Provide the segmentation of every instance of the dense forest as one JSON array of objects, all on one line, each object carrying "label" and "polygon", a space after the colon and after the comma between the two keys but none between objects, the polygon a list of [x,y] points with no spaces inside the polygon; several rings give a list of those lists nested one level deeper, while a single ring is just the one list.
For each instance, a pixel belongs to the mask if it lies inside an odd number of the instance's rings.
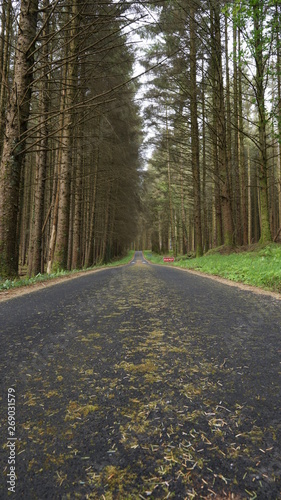
[{"label": "dense forest", "polygon": [[280,43],[281,7],[280,0],[201,0],[158,1],[157,22],[146,29],[150,44],[143,62],[145,67],[161,62],[153,71],[147,83],[145,118],[150,127],[150,139],[155,145],[145,176],[144,189],[146,202],[141,241],[143,247],[151,245],[156,252],[190,253],[199,256],[213,247],[228,246],[239,246],[276,240],[280,237],[281,215],[281,171],[280,152],[281,130],[281,48]]},{"label": "dense forest", "polygon": [[0,179],[0,276],[16,276],[20,267],[26,266],[29,275],[61,269],[71,269],[106,261],[125,252],[136,235],[136,221],[140,205],[139,192],[139,171],[140,119],[135,99],[136,85],[132,79],[134,51],[129,40],[131,20],[126,16],[130,6],[125,2],[71,0],[23,0],[19,2],[3,0],[1,4],[0,64],[1,70],[0,109],[1,129],[0,146],[1,150]]},{"label": "dense forest", "polygon": [[[168,0],[164,1],[34,0],[2,0],[0,8],[0,272],[0,277],[16,276],[23,267],[29,276],[64,269],[88,267],[121,255],[134,244],[136,248],[152,247],[156,252],[195,253],[198,257],[212,247],[242,245],[277,240],[280,235],[281,217],[281,52],[280,39],[281,9],[280,0]],[[134,63],[140,56],[146,78],[141,91],[134,72]],[[146,165],[142,154],[143,134],[148,137],[150,156]],[[136,43],[142,47],[141,57],[135,47]]]}]

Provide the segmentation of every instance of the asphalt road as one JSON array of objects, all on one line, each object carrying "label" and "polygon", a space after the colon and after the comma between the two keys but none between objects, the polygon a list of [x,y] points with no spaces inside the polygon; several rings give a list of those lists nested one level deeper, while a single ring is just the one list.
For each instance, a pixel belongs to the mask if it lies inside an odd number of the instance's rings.
[{"label": "asphalt road", "polygon": [[0,421],[1,425],[1,485],[0,498],[33,499],[69,499],[228,498],[281,499],[281,333],[281,302],[270,297],[256,294],[175,269],[147,264],[138,251],[129,266],[108,269],[0,303],[1,356],[0,361],[2,395]]}]

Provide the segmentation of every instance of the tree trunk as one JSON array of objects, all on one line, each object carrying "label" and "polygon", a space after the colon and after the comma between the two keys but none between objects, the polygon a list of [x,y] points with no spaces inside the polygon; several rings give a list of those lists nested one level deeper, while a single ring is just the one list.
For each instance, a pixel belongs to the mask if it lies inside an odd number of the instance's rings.
[{"label": "tree trunk", "polygon": [[99,155],[98,153],[97,158],[95,165],[93,184],[93,196],[91,202],[90,228],[89,233],[88,244],[86,250],[85,266],[88,267],[92,265],[93,263],[93,251],[94,229],[95,224],[96,204],[96,197],[97,185],[98,167],[99,159]]},{"label": "tree trunk", "polygon": [[205,121],[206,117],[205,108],[205,86],[204,63],[204,58],[202,61],[202,158],[203,180],[202,178],[203,184],[202,188],[203,200],[203,215],[204,219],[203,226],[203,251],[206,252],[209,250],[209,232],[208,209],[207,186],[207,173],[206,150],[206,126]]},{"label": "tree trunk", "polygon": [[221,43],[220,20],[220,11],[218,3],[214,3],[213,10],[213,47],[212,56],[214,60],[214,77],[215,107],[214,112],[217,116],[218,157],[219,169],[220,189],[222,213],[222,217],[224,244],[231,247],[233,244],[233,236],[234,232],[232,216],[231,197],[229,186],[229,166],[227,162],[226,124],[224,97],[223,77],[222,68],[222,50]]},{"label": "tree trunk", "polygon": [[1,73],[0,96],[0,155],[2,155],[2,145],[4,126],[4,122],[6,105],[8,84],[9,70],[9,60],[11,44],[11,38],[12,28],[11,30],[12,20],[11,11],[12,7],[11,0],[6,1],[6,7],[3,5],[1,24],[2,25],[1,36]]},{"label": "tree trunk", "polygon": [[[188,238],[187,234],[186,217],[184,203],[184,191],[183,172],[182,159],[180,159],[180,179],[181,199],[181,213],[182,229],[183,249],[183,254],[187,253],[188,249]],[[162,247],[161,240],[161,238],[159,242],[160,250],[160,252]],[[160,217],[159,219],[159,226],[160,224]],[[159,232],[160,234],[160,229]]]},{"label": "tree trunk", "polygon": [[70,40],[66,46],[66,58],[65,83],[63,109],[64,118],[62,140],[62,151],[59,178],[59,195],[58,218],[56,242],[54,254],[54,261],[52,266],[55,270],[67,268],[68,243],[69,233],[70,188],[71,163],[72,159],[72,130],[73,112],[69,109],[73,106],[77,77],[77,38],[76,38],[78,27],[77,4],[77,0],[73,0],[69,14],[71,18]]},{"label": "tree trunk", "polygon": [[71,129],[70,131],[71,123],[70,116],[66,115],[64,123],[63,138],[61,160],[59,178],[59,195],[58,210],[57,231],[55,248],[52,267],[56,271],[60,269],[67,269],[67,264],[68,239],[69,231],[69,217],[70,185],[70,177],[71,157],[70,153],[71,143]]},{"label": "tree trunk", "polygon": [[239,139],[240,133],[239,128],[240,122],[239,118],[238,91],[238,60],[237,51],[238,47],[237,34],[237,28],[234,24],[233,33],[233,62],[234,66],[233,79],[233,105],[234,111],[233,115],[234,125],[234,134],[233,157],[234,168],[233,169],[234,188],[233,192],[234,204],[235,234],[235,241],[238,246],[241,246],[242,242],[242,232],[241,209],[241,195],[240,168]]},{"label": "tree trunk", "polygon": [[270,228],[270,221],[268,203],[268,192],[267,169],[268,168],[267,147],[266,117],[265,98],[264,79],[265,81],[264,68],[262,30],[262,23],[260,14],[260,10],[264,7],[255,2],[253,5],[253,11],[255,35],[255,51],[254,55],[256,68],[256,74],[255,78],[256,86],[256,93],[259,121],[258,125],[259,145],[259,159],[260,203],[261,216],[260,220],[261,224],[261,230],[260,243],[264,243],[272,240]]},{"label": "tree trunk", "polygon": [[[280,34],[277,28],[277,85],[278,107],[278,117],[277,115],[278,123],[278,142],[277,146],[278,150],[278,202],[279,227],[281,227],[281,46],[280,48],[281,41]],[[276,19],[281,21],[281,17],[280,12],[276,4]],[[277,25],[280,26],[280,23]]]},{"label": "tree trunk", "polygon": [[[75,185],[74,200],[73,241],[72,242],[72,263],[71,265],[72,269],[77,269],[81,267],[81,246],[82,242],[81,233],[82,202],[82,159],[81,155],[77,155],[76,164],[75,180],[74,181]],[[82,142],[83,145],[83,139]]]},{"label": "tree trunk", "polygon": [[[57,185],[56,192],[54,192],[54,199],[53,216],[51,228],[51,233],[49,245],[48,249],[47,268],[47,273],[50,274],[52,270],[56,240],[57,230],[58,213],[59,197],[59,186]],[[57,183],[58,184],[59,180]]]},{"label": "tree trunk", "polygon": [[[241,214],[242,226],[243,230],[242,237],[243,245],[247,245],[248,239],[248,229],[247,206],[247,176],[245,155],[244,144],[244,129],[243,114],[242,91],[242,76],[241,63],[239,60],[238,75],[238,115],[239,137],[238,135],[239,143],[239,155],[240,175],[241,185],[240,183],[241,201]],[[240,54],[241,46],[240,32],[238,34],[238,48]]]},{"label": "tree trunk", "polygon": [[106,249],[108,241],[109,225],[110,205],[110,198],[112,186],[110,181],[107,188],[106,202],[105,205],[105,217],[104,221],[103,232],[101,242],[101,247],[100,254],[99,258],[100,262],[105,262],[106,253]]},{"label": "tree trunk", "polygon": [[21,8],[15,62],[14,80],[12,90],[10,95],[6,121],[2,156],[0,166],[0,276],[16,276],[18,272],[18,254],[17,225],[19,202],[19,186],[25,146],[25,135],[30,108],[33,62],[33,42],[36,34],[37,22],[38,0],[21,0]]},{"label": "tree trunk", "polygon": [[173,211],[172,194],[171,177],[170,154],[169,134],[168,125],[167,110],[167,106],[166,108],[166,145],[167,153],[166,151],[167,159],[167,164],[168,186],[168,192],[169,204],[170,224],[171,238],[173,255],[176,256],[177,254],[175,235]]},{"label": "tree trunk", "polygon": [[[41,86],[39,97],[39,108],[41,113],[40,118],[40,127],[39,132],[40,136],[40,140],[38,148],[36,166],[36,176],[34,202],[34,220],[31,229],[31,233],[29,255],[29,265],[28,272],[29,276],[36,275],[41,272],[42,252],[42,232],[44,212],[44,205],[45,183],[47,163],[48,129],[46,118],[49,108],[48,69],[48,43],[44,42],[42,48],[42,65],[43,63]],[[49,30],[48,27],[48,14],[49,0],[44,0],[43,7],[44,7],[43,22],[44,26],[43,33],[43,39],[47,38]]]},{"label": "tree trunk", "polygon": [[251,189],[251,163],[249,145],[248,147],[248,241],[247,241],[249,246],[250,245],[252,241],[252,216]]},{"label": "tree trunk", "polygon": [[191,158],[193,181],[194,205],[195,237],[195,247],[196,257],[203,256],[202,238],[201,215],[201,196],[200,175],[199,152],[199,139],[198,122],[197,99],[196,65],[196,58],[197,54],[196,45],[195,16],[195,11],[193,6],[191,3],[190,10],[190,101],[191,123],[191,152],[192,158]]}]

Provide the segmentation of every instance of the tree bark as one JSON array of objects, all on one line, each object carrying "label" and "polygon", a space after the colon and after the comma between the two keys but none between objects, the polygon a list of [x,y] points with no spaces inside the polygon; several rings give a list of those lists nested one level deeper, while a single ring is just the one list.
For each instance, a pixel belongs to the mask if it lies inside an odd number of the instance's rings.
[{"label": "tree bark", "polygon": [[[81,154],[77,156],[76,163],[75,178],[74,182],[75,186],[74,197],[74,206],[73,229],[72,254],[72,260],[71,269],[77,269],[81,267],[81,246],[82,242],[81,233],[82,202],[82,161]],[[82,142],[83,145],[83,139]]]},{"label": "tree bark", "polygon": [[62,138],[62,149],[60,170],[59,177],[59,195],[58,218],[56,242],[54,254],[54,260],[52,266],[55,270],[67,268],[68,245],[69,231],[70,189],[71,161],[72,141],[73,112],[69,109],[73,105],[77,78],[77,45],[78,15],[77,0],[73,0],[69,14],[71,18],[70,40],[66,46],[66,69],[65,74],[64,105],[63,113],[64,115],[64,122]]},{"label": "tree bark", "polygon": [[[48,78],[47,74],[48,68],[48,43],[44,42],[42,48],[42,62],[43,66],[42,73],[41,87],[39,95],[40,123],[40,127],[39,131],[40,137],[40,141],[38,147],[36,166],[36,175],[34,201],[34,217],[33,224],[31,228],[30,246],[29,253],[29,263],[28,272],[29,276],[36,275],[41,272],[42,252],[42,232],[44,213],[44,200],[47,163],[48,131],[48,126],[46,118],[49,108],[49,99]],[[44,0],[43,7],[44,7],[43,22],[44,26],[43,33],[43,41],[47,38],[49,33],[48,24],[48,14],[49,0]]]},{"label": "tree bark", "polygon": [[215,105],[214,113],[217,115],[217,130],[218,152],[219,176],[222,216],[224,245],[229,246],[233,246],[233,238],[234,232],[232,216],[231,197],[229,182],[229,166],[227,162],[226,125],[223,79],[222,66],[222,50],[221,41],[220,18],[219,3],[218,5],[215,1],[212,7],[213,31],[213,44],[212,57],[214,61],[214,79]]},{"label": "tree bark", "polygon": [[19,192],[20,178],[25,146],[25,136],[30,108],[30,103],[33,74],[33,44],[36,33],[37,23],[38,0],[21,0],[21,6],[15,62],[14,80],[7,113],[2,155],[0,167],[0,276],[16,276],[18,272],[18,254],[17,225],[19,202]]},{"label": "tree bark", "polygon": [[12,20],[11,11],[12,7],[11,0],[6,1],[6,7],[3,5],[1,24],[2,24],[1,41],[1,73],[0,96],[0,131],[1,129],[0,138],[0,155],[2,155],[2,145],[4,126],[4,122],[6,105],[8,84],[9,68],[9,60],[11,44],[12,32],[11,26],[12,24]]},{"label": "tree bark", "polygon": [[201,196],[200,175],[199,152],[199,142],[198,119],[197,101],[196,62],[196,58],[197,54],[196,45],[195,16],[195,10],[192,3],[190,9],[190,101],[191,123],[191,153],[192,157],[191,159],[193,180],[194,206],[195,236],[195,247],[196,257],[203,256],[202,238],[201,215]]},{"label": "tree bark", "polygon": [[241,193],[240,170],[240,133],[239,129],[240,121],[239,117],[238,92],[238,63],[237,48],[239,51],[237,36],[237,28],[234,24],[233,33],[233,56],[234,60],[233,62],[234,66],[233,83],[233,103],[234,111],[233,115],[234,125],[234,136],[233,159],[234,167],[233,171],[234,179],[234,188],[233,192],[234,202],[235,234],[236,238],[235,238],[237,246],[241,246],[242,242],[242,231],[241,208]]},{"label": "tree bark", "polygon": [[255,51],[254,55],[256,70],[255,80],[256,86],[256,94],[259,120],[258,125],[259,147],[259,174],[260,188],[261,230],[260,243],[264,243],[272,240],[270,228],[270,222],[268,202],[268,190],[267,171],[268,167],[267,148],[266,116],[265,99],[265,92],[264,83],[265,79],[264,68],[263,45],[262,32],[261,10],[264,7],[258,3],[254,2],[253,6],[254,38]]},{"label": "tree bark", "polygon": [[[242,235],[243,239],[243,245],[247,245],[248,239],[248,228],[247,205],[247,175],[245,154],[244,137],[243,107],[242,96],[243,89],[242,88],[242,75],[241,62],[239,59],[238,74],[238,114],[239,136],[239,154],[240,176],[241,182],[240,186],[241,196],[241,216],[243,231]],[[241,42],[240,31],[238,34],[238,49],[240,54],[241,46]]]},{"label": "tree bark", "polygon": [[170,224],[171,238],[173,255],[176,256],[177,252],[175,234],[174,220],[173,213],[172,193],[171,176],[170,154],[169,134],[168,125],[167,109],[167,105],[166,108],[166,145],[167,165],[168,187],[168,192],[169,206]]},{"label": "tree bark", "polygon": [[[277,28],[277,86],[278,108],[277,114],[278,126],[278,142],[277,146],[278,150],[278,166],[277,164],[278,172],[278,212],[279,226],[281,226],[281,46],[280,48],[281,40],[279,31]],[[277,25],[280,26],[280,23],[277,22],[281,20],[281,14],[280,16],[281,9],[276,4],[276,13]]]}]

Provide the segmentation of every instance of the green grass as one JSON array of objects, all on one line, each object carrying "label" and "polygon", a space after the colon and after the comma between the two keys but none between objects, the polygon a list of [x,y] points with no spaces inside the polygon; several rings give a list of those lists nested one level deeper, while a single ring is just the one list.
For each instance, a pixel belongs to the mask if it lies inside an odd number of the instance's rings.
[{"label": "green grass", "polygon": [[93,266],[87,269],[76,269],[71,271],[61,270],[54,273],[48,274],[39,274],[33,277],[25,277],[12,280],[7,279],[5,280],[0,280],[0,292],[6,290],[32,285],[32,284],[51,280],[60,277],[68,276],[76,274],[82,271],[87,271],[104,268],[117,266],[126,264],[130,262],[134,255],[134,250],[130,250],[126,256],[118,260],[114,260],[110,263]]},{"label": "green grass", "polygon": [[[169,265],[200,271],[204,273],[219,276],[237,282],[241,282],[277,292],[281,292],[281,244],[269,244],[265,246],[258,246],[252,251],[244,251],[232,253],[228,255],[222,255],[218,252],[213,251],[203,257],[190,259],[185,256],[180,256],[176,258],[174,263]],[[149,251],[145,251],[144,254],[146,258],[152,262],[159,264],[168,265],[163,263],[163,256],[155,254]]]}]

